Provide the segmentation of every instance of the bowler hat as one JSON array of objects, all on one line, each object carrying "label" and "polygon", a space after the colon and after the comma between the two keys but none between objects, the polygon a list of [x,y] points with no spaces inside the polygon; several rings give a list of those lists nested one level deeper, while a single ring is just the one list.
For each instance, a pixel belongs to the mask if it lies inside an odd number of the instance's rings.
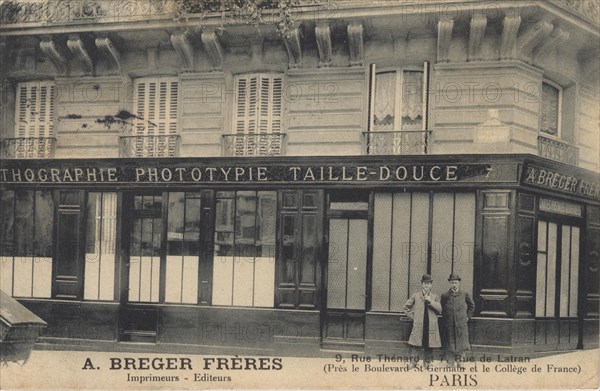
[{"label": "bowler hat", "polygon": [[461,281],[461,277],[457,274],[453,273],[451,273],[448,278],[448,281],[456,280]]},{"label": "bowler hat", "polygon": [[433,281],[431,275],[427,274],[424,274],[422,277],[421,282],[431,282]]}]

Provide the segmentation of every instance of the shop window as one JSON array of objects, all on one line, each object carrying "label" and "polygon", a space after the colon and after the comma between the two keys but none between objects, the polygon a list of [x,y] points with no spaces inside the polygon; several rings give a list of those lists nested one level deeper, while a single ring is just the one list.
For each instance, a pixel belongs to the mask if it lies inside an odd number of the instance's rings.
[{"label": "shop window", "polygon": [[230,192],[217,192],[215,230],[212,305],[224,305],[262,307],[274,307],[275,252],[276,192],[232,191]]},{"label": "shop window", "polygon": [[117,193],[100,193],[92,192],[88,194],[87,205],[86,244],[84,274],[84,300],[114,300],[116,253],[116,229]]},{"label": "shop window", "polygon": [[469,193],[376,193],[374,204],[373,260],[372,285],[372,310],[398,312],[409,295],[420,289],[420,281],[422,274],[430,272],[439,291],[445,290],[448,275],[452,272],[460,274],[462,278],[462,288],[469,293],[472,289],[475,212],[475,194]]},{"label": "shop window", "polygon": [[282,76],[274,74],[253,74],[249,75],[239,75],[235,77],[235,114],[233,130],[234,134],[233,149],[235,155],[280,155],[282,146],[282,124],[283,82]]},{"label": "shop window", "polygon": [[137,118],[133,128],[133,139],[127,147],[133,150],[132,155],[136,157],[159,156],[175,156],[177,146],[176,133],[177,135],[178,93],[179,86],[177,78],[169,77],[147,78],[136,79],[134,87],[135,92],[134,99],[134,107]]},{"label": "shop window", "polygon": [[1,193],[0,217],[0,237],[2,241],[0,251],[0,289],[16,297],[47,298],[51,297],[53,263],[52,259],[53,211],[54,205],[52,194],[47,191],[14,191],[6,190]]},{"label": "shop window", "polygon": [[578,286],[579,272],[579,255],[580,227],[573,226],[551,222],[538,221],[538,241],[536,283],[536,317],[577,317]]},{"label": "shop window", "polygon": [[201,223],[201,213],[202,193],[186,192],[169,192],[167,238],[166,280],[165,303],[179,303],[196,304],[198,299],[199,264],[205,260],[201,259],[200,239]]},{"label": "shop window", "polygon": [[54,137],[54,118],[55,86],[54,82],[48,81],[36,81],[32,82],[25,82],[17,84],[16,97],[16,112],[15,116],[16,122],[15,137],[17,138],[15,148],[15,158],[38,158],[51,157],[53,145],[53,143],[50,139]]}]

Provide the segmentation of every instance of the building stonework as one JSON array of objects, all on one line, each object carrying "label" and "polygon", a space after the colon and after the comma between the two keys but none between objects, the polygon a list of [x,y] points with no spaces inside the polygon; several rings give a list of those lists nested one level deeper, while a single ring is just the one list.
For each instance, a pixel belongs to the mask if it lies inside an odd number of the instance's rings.
[{"label": "building stonework", "polygon": [[407,348],[411,324],[402,307],[425,273],[432,275],[434,293],[445,292],[449,273],[461,274],[463,287],[475,300],[475,313],[468,326],[473,349],[485,352],[539,352],[598,348],[600,223],[599,2],[531,1],[526,3],[443,0],[421,3],[396,0],[372,2],[352,0],[291,2],[289,18],[265,8],[259,20],[234,12],[181,7],[195,2],[103,0],[65,3],[51,0],[37,3],[12,1],[0,2],[0,263],[0,288],[49,324],[41,343],[48,348],[134,350],[146,342],[154,350],[206,352],[230,352],[241,346],[249,352],[319,356],[337,350],[377,353]]}]

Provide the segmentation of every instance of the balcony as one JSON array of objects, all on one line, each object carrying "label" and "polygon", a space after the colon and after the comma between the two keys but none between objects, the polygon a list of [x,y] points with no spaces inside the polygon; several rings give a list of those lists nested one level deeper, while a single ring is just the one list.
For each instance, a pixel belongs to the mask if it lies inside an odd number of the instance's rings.
[{"label": "balcony", "polygon": [[37,137],[22,137],[20,138],[8,138],[0,140],[0,158],[9,159],[33,159],[52,158],[54,154],[56,142],[56,138]]},{"label": "balcony", "polygon": [[222,152],[222,156],[276,156],[285,154],[285,149],[286,133],[266,133],[264,134],[239,134],[223,135]]},{"label": "balcony", "polygon": [[367,155],[418,155],[427,154],[430,131],[373,131],[371,132],[363,132],[363,153]]},{"label": "balcony", "polygon": [[180,135],[148,135],[146,136],[121,136],[119,140],[119,157],[174,157],[179,156],[180,140]]},{"label": "balcony", "polygon": [[565,163],[573,165],[578,165],[579,159],[579,149],[567,143],[540,135],[538,138],[538,155],[542,157]]}]

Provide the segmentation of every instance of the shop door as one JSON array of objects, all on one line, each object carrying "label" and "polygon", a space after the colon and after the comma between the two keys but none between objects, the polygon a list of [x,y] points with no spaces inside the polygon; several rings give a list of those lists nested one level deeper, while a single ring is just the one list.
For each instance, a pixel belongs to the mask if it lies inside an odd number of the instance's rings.
[{"label": "shop door", "polygon": [[163,198],[161,193],[155,194],[134,195],[132,200],[128,199],[130,219],[130,223],[128,235],[128,255],[125,264],[124,283],[126,287],[124,301],[120,315],[120,337],[122,341],[139,342],[156,342],[157,337],[158,317],[157,309],[154,304],[159,303],[160,295],[161,260],[164,254],[162,237],[163,227],[162,209],[163,205]]},{"label": "shop door", "polygon": [[328,253],[326,287],[326,304],[323,316],[322,333],[323,344],[345,344],[358,347],[364,343],[366,298],[367,252],[368,221],[366,211],[335,211],[330,209],[328,216]]},{"label": "shop door", "polygon": [[580,273],[580,227],[563,223],[559,221],[549,221],[539,220],[538,227],[536,281],[536,320],[535,343],[539,348],[552,350],[575,349],[579,344],[581,338],[580,333],[578,310]]}]

